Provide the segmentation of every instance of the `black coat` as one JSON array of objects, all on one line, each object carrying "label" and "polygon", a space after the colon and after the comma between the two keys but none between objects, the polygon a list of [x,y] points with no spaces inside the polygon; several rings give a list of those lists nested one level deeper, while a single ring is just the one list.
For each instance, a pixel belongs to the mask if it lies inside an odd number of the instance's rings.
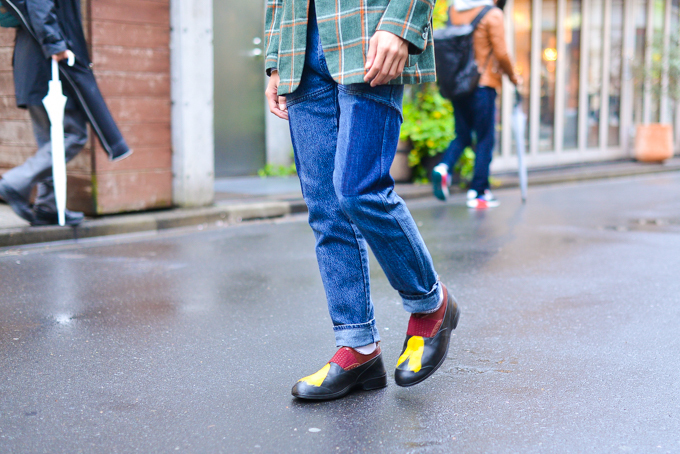
[{"label": "black coat", "polygon": [[67,66],[65,60],[60,62],[59,67],[64,93],[68,98],[66,108],[80,108],[87,116],[103,147],[111,159],[116,159],[128,154],[130,151],[111,115],[100,92],[93,74],[82,25],[79,0],[1,0],[22,25],[17,30],[14,57],[14,76],[17,105],[23,107],[30,105],[42,105],[42,99],[47,95],[48,83],[51,78],[51,56],[68,49],[75,53],[76,61],[73,67]]}]

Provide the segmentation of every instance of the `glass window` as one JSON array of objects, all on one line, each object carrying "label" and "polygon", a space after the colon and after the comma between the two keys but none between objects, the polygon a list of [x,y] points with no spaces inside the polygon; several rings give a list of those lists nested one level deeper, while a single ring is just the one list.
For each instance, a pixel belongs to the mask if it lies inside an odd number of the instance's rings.
[{"label": "glass window", "polygon": [[620,142],[620,116],[621,84],[623,45],[624,13],[624,4],[623,0],[612,0],[611,20],[610,65],[609,83],[608,128],[608,137],[607,144],[610,146],[618,146]]},{"label": "glass window", "polygon": [[[645,61],[646,37],[646,29],[648,0],[637,0],[635,8],[635,57],[633,65],[635,67]],[[635,72],[636,78],[634,86],[633,117],[635,124],[641,124],[644,122],[643,112],[644,102],[644,84],[640,77],[641,72],[636,69]]]},{"label": "glass window", "polygon": [[563,145],[564,149],[574,149],[578,147],[578,119],[580,68],[581,24],[581,0],[567,0],[566,6],[565,31],[565,53],[564,57],[565,73],[565,85],[564,140]]},{"label": "glass window", "polygon": [[[672,0],[671,6],[670,43],[670,49],[667,53],[669,59],[677,61],[679,56],[678,46],[679,42],[678,38],[680,35],[680,0]],[[671,96],[668,105],[668,114],[667,118],[671,119],[675,119],[678,112],[676,106],[678,100]],[[678,88],[670,87],[671,93],[677,96]],[[675,131],[675,136],[677,137],[678,131]],[[677,125],[677,120],[672,123]]]},{"label": "glass window", "polygon": [[555,83],[557,55],[556,19],[557,9],[557,0],[543,0],[542,5],[541,46],[541,62],[540,85],[541,85],[540,110],[539,151],[549,151],[554,150],[554,120],[555,98]]},{"label": "glass window", "polygon": [[[662,58],[662,49],[661,49],[663,41],[664,25],[665,0],[651,0],[654,1],[653,20],[654,36],[651,44],[652,59],[658,59]],[[650,122],[655,123],[660,121],[660,96],[661,92],[660,87],[651,87],[651,103]]]},{"label": "glass window", "polygon": [[587,144],[588,147],[598,147],[599,143],[599,131],[601,99],[603,44],[603,0],[592,0],[590,3],[589,17],[590,21],[589,34],[588,87],[588,101]]},{"label": "glass window", "polygon": [[[528,152],[529,146],[530,80],[531,70],[531,23],[532,13],[531,0],[515,0],[513,3],[513,19],[512,23],[515,43],[515,71],[522,82],[519,89],[523,99],[522,106],[527,118],[527,123],[525,129],[525,139],[526,149]],[[516,151],[516,144],[513,136],[513,144],[512,149],[513,155]]]}]

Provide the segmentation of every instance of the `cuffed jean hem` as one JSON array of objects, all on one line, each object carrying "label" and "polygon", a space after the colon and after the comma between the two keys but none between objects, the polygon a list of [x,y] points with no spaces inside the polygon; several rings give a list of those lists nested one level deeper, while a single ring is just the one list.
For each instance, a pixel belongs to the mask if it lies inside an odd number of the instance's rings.
[{"label": "cuffed jean hem", "polygon": [[409,295],[401,294],[404,309],[410,313],[418,313],[432,311],[436,309],[442,297],[443,290],[441,282],[437,280],[431,291],[424,295]]},{"label": "cuffed jean hem", "polygon": [[362,324],[344,325],[335,326],[334,331],[336,339],[336,346],[341,347],[346,347],[355,348],[364,346],[376,342],[380,341],[379,331],[375,325],[375,320],[370,321]]}]

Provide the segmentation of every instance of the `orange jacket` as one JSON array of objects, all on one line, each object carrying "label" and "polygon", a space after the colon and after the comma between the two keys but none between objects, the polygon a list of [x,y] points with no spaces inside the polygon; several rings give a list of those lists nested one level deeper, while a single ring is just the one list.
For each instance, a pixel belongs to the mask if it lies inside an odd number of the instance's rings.
[{"label": "orange jacket", "polygon": [[[496,7],[487,12],[478,25],[473,35],[473,45],[475,53],[475,57],[478,67],[482,73],[479,84],[481,86],[491,87],[500,90],[502,86],[502,73],[507,74],[513,84],[517,85],[517,78],[514,72],[513,64],[508,54],[505,40],[504,19],[503,12]],[[458,13],[452,5],[449,10],[451,21],[454,25],[461,25],[470,24],[484,7],[482,6]],[[488,58],[493,49],[492,58]]]}]

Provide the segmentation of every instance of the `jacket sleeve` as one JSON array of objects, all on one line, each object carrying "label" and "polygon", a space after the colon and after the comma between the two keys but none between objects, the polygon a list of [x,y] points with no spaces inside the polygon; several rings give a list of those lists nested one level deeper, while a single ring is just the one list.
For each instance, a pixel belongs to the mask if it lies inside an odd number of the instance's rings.
[{"label": "jacket sleeve", "polygon": [[490,42],[493,54],[503,72],[508,75],[513,84],[517,85],[517,80],[512,62],[508,53],[505,38],[503,14],[500,10],[495,9],[489,12],[489,19],[487,27]]},{"label": "jacket sleeve", "polygon": [[55,5],[53,0],[26,0],[26,6],[28,13],[28,19],[39,40],[44,56],[49,58],[53,55],[69,49],[59,26],[55,10]]},{"label": "jacket sleeve", "polygon": [[421,54],[425,49],[428,42],[428,35],[431,31],[431,19],[434,6],[435,0],[390,0],[388,5],[378,25],[376,31],[388,31],[406,40],[409,44],[409,54]]},{"label": "jacket sleeve", "polygon": [[265,16],[265,70],[267,75],[271,75],[271,71],[278,69],[278,54],[280,35],[280,25],[283,8],[283,0],[267,0]]}]

